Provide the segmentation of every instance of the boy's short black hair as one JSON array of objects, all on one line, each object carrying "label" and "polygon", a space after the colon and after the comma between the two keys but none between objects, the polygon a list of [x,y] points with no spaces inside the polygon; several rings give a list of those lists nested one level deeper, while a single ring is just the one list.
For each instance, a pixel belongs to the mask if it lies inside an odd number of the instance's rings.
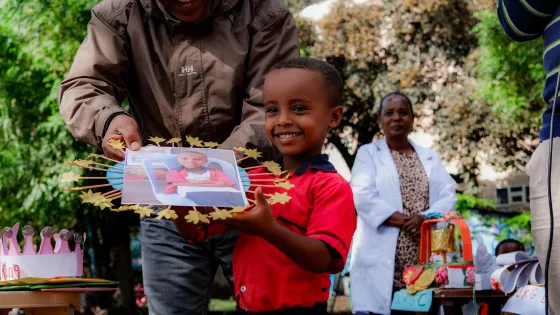
[{"label": "boy's short black hair", "polygon": [[326,87],[328,91],[329,99],[330,104],[334,107],[342,104],[342,93],[343,81],[340,74],[336,68],[324,61],[312,58],[303,57],[299,57],[280,62],[273,67],[271,71],[278,69],[305,69],[319,72],[323,76]]},{"label": "boy's short black hair", "polygon": [[499,242],[495,249],[495,256],[498,256],[498,254],[500,247],[508,243],[512,243],[518,245],[523,250],[521,251],[525,251],[525,249],[524,245],[520,242],[514,239],[507,239],[505,240],[501,240],[503,241]]},{"label": "boy's short black hair", "polygon": [[400,97],[405,99],[408,104],[409,104],[409,108],[412,116],[414,116],[414,112],[413,105],[411,101],[408,96],[400,92],[391,92],[383,97],[381,100],[378,112],[378,116],[380,116],[382,112],[383,107],[386,101],[390,98],[394,96]]}]

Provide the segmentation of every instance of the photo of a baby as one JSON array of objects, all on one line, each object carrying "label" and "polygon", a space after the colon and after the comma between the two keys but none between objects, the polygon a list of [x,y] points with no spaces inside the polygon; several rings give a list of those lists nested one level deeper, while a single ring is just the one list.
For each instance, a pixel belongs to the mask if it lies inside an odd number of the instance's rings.
[{"label": "photo of a baby", "polygon": [[216,149],[175,148],[155,149],[151,147],[144,147],[139,151],[127,151],[122,200],[123,204],[142,204],[188,206],[210,206],[223,207],[246,206],[247,202],[233,151]]}]

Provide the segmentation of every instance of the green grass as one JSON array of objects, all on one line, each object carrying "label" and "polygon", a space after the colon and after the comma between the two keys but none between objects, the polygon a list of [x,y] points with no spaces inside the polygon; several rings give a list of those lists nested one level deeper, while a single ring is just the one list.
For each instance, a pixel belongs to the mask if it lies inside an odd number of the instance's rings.
[{"label": "green grass", "polygon": [[233,299],[225,300],[215,299],[211,299],[209,309],[212,311],[235,311],[236,307],[236,303]]}]

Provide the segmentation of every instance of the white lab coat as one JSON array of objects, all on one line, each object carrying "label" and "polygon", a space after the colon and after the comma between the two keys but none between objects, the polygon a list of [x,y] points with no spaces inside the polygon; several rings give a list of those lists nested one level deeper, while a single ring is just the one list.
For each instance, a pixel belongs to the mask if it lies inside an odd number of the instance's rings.
[{"label": "white lab coat", "polygon": [[[403,204],[399,176],[386,140],[382,139],[363,146],[358,150],[352,171],[351,185],[358,217],[357,228],[354,235],[351,256],[350,286],[353,312],[364,311],[382,314],[390,314],[392,294],[395,252],[399,229],[395,227],[390,227],[382,224],[396,211],[403,212]],[[433,212],[443,213],[455,209],[457,199],[455,191],[455,182],[446,170],[436,152],[430,149],[420,147],[411,142],[426,172],[429,182],[429,200],[430,208],[423,213],[427,214]]]}]

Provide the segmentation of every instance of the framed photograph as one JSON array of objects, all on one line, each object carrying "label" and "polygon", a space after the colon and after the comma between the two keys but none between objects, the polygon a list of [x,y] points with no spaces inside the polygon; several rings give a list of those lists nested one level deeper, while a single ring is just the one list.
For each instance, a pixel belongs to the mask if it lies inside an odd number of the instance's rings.
[{"label": "framed photograph", "polygon": [[234,152],[229,150],[202,148],[187,148],[151,147],[143,147],[138,151],[127,150],[126,155],[122,197],[122,204],[141,204],[187,206],[210,206],[223,207],[246,206],[248,203],[241,179]]}]

